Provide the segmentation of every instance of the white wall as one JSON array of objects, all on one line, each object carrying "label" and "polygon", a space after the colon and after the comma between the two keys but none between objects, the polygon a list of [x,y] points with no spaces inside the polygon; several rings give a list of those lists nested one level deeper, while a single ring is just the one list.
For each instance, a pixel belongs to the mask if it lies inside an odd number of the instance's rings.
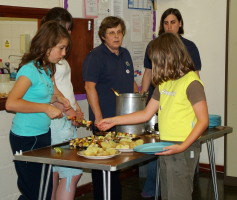
[{"label": "white wall", "polygon": [[[205,90],[207,98],[209,111],[210,114],[217,114],[222,116],[222,120],[224,123],[224,111],[225,77],[225,49],[226,27],[226,9],[227,5],[226,0],[158,0],[157,3],[158,7],[157,14],[157,29],[159,26],[160,17],[165,10],[171,7],[179,9],[184,19],[184,30],[185,32],[184,37],[195,42],[199,50],[202,63],[201,78],[205,85]],[[216,164],[219,165],[224,165],[224,138],[215,140]],[[203,145],[200,162],[203,163],[208,163],[208,156],[206,148],[206,145]]]},{"label": "white wall", "polygon": [[[19,50],[21,50],[20,41],[20,35],[23,34],[27,34],[30,36],[30,40],[32,39],[36,32],[38,28],[36,19],[27,20],[25,19],[17,18],[11,19],[13,18],[8,18],[0,17],[0,31],[1,29],[0,36],[0,58],[2,59],[3,63],[7,62],[11,62],[10,63],[11,72],[16,71],[13,69],[18,67],[21,57],[24,54]],[[6,47],[4,43],[8,42],[10,45]],[[9,59],[9,55],[13,55],[15,56],[11,56]]]},{"label": "white wall", "polygon": [[1,160],[0,165],[0,199],[9,200],[16,200],[19,195],[19,194],[16,183],[16,178],[17,178],[13,161],[13,158],[10,146],[9,137],[9,133],[12,121],[12,119],[14,115],[12,114],[6,113],[6,111],[0,111],[0,125],[1,129],[0,136],[0,156]]},{"label": "white wall", "polygon": [[82,0],[68,0],[68,10],[72,15],[75,18],[82,18],[84,16],[83,7],[84,5]]}]

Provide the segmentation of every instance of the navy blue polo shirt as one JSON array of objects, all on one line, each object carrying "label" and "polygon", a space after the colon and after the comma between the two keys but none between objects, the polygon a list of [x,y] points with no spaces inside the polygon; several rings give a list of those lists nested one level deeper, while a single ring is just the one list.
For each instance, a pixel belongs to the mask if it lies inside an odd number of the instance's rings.
[{"label": "navy blue polo shirt", "polygon": [[195,44],[195,43],[181,36],[180,37],[182,41],[186,47],[189,54],[195,66],[196,70],[196,71],[200,71],[201,69],[201,61],[198,49]]},{"label": "navy blue polo shirt", "polygon": [[[128,50],[122,47],[119,48],[119,55],[112,53],[103,43],[92,50],[88,55],[85,60],[83,64],[83,80],[96,83],[96,89],[98,94],[100,107],[102,112],[103,118],[115,116],[116,108],[116,97],[111,88],[119,91],[119,93],[133,93],[134,83],[134,70],[132,60],[130,54]],[[89,116],[90,120],[94,121],[94,114],[89,106]]]},{"label": "navy blue polo shirt", "polygon": [[[201,61],[198,49],[195,44],[195,43],[181,36],[180,37],[180,38],[186,47],[189,54],[194,64],[197,71],[200,71],[201,69]],[[148,55],[149,44],[147,46],[144,59],[144,66],[145,68],[152,69],[152,63]],[[149,100],[152,94],[153,94],[154,86],[151,84],[149,88],[149,94],[148,98]]]}]

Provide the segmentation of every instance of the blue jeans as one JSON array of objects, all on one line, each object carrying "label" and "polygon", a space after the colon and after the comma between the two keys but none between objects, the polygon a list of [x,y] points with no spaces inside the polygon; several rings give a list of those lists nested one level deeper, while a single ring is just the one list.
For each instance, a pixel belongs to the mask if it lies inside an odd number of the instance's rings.
[{"label": "blue jeans", "polygon": [[156,184],[157,166],[157,160],[154,160],[150,162],[147,165],[147,178],[146,178],[142,193],[147,196],[155,197],[153,196],[155,196]]}]

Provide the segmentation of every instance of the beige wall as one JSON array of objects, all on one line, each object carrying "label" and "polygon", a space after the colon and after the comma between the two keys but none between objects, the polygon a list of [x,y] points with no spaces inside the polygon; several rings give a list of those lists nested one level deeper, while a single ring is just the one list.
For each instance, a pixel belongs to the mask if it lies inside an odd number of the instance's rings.
[{"label": "beige wall", "polygon": [[[9,55],[16,55],[20,56],[24,55],[20,52],[20,35],[23,34],[28,34],[30,35],[30,39],[32,39],[35,34],[37,30],[37,21],[36,19],[28,20],[30,19],[6,18],[2,18],[0,16],[0,58],[2,59],[3,63],[8,62],[12,63],[11,64],[11,71],[18,66],[21,57],[13,56],[9,58]],[[6,44],[7,41],[9,45],[9,46],[4,44]]]},{"label": "beige wall", "polygon": [[227,140],[227,144],[226,148],[227,152],[226,157],[226,175],[229,176],[237,177],[237,155],[236,157],[237,147],[236,143],[237,141],[237,136],[236,132],[237,128],[237,122],[236,118],[237,110],[237,94],[236,89],[237,81],[236,77],[237,73],[236,61],[237,49],[237,20],[236,22],[237,16],[237,12],[236,14],[237,6],[237,1],[235,0],[230,0],[229,26],[229,30],[228,53],[228,86],[227,93],[228,91],[227,100],[227,121],[228,125],[233,127],[234,131],[233,130],[233,134],[228,135]]}]

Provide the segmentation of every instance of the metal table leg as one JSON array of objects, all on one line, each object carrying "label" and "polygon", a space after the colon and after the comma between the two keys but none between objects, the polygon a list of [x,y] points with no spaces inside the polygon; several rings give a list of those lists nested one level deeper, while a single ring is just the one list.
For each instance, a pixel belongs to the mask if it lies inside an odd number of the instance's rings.
[{"label": "metal table leg", "polygon": [[156,183],[156,187],[155,196],[155,200],[158,200],[159,192],[159,185],[160,181],[159,183],[160,177],[159,178],[160,174],[160,160],[158,155],[157,160],[157,168]]},{"label": "metal table leg", "polygon": [[[46,199],[46,195],[47,195],[48,188],[50,177],[52,165],[49,165],[48,171],[47,173],[47,177],[45,181],[45,187],[43,186],[44,184],[45,170],[46,164],[42,164],[41,178],[40,183],[39,193],[38,200],[42,200],[40,199],[44,200]],[[41,195],[45,194],[44,195],[44,196]]]},{"label": "metal table leg", "polygon": [[106,171],[103,170],[103,190],[104,200],[108,199],[107,198],[107,184],[106,175]]},{"label": "metal table leg", "polygon": [[107,191],[108,193],[107,194],[108,200],[111,200],[111,172],[109,171],[107,171],[107,178],[108,176],[107,185],[108,183]]},{"label": "metal table leg", "polygon": [[111,198],[111,173],[112,172],[103,170],[103,190],[104,200],[110,200]]},{"label": "metal table leg", "polygon": [[42,198],[43,188],[44,176],[45,172],[45,168],[46,164],[44,164],[42,165],[41,178],[39,192],[38,200],[41,200]]},{"label": "metal table leg", "polygon": [[218,195],[217,180],[216,175],[215,158],[214,144],[213,139],[210,139],[206,141],[207,143],[207,145],[209,160],[211,168],[212,179],[213,185],[214,195],[214,199],[217,200],[219,199]]},{"label": "metal table leg", "polygon": [[44,195],[43,200],[46,200],[47,196],[48,187],[50,178],[52,165],[49,165],[48,170],[47,176],[45,184]]}]

